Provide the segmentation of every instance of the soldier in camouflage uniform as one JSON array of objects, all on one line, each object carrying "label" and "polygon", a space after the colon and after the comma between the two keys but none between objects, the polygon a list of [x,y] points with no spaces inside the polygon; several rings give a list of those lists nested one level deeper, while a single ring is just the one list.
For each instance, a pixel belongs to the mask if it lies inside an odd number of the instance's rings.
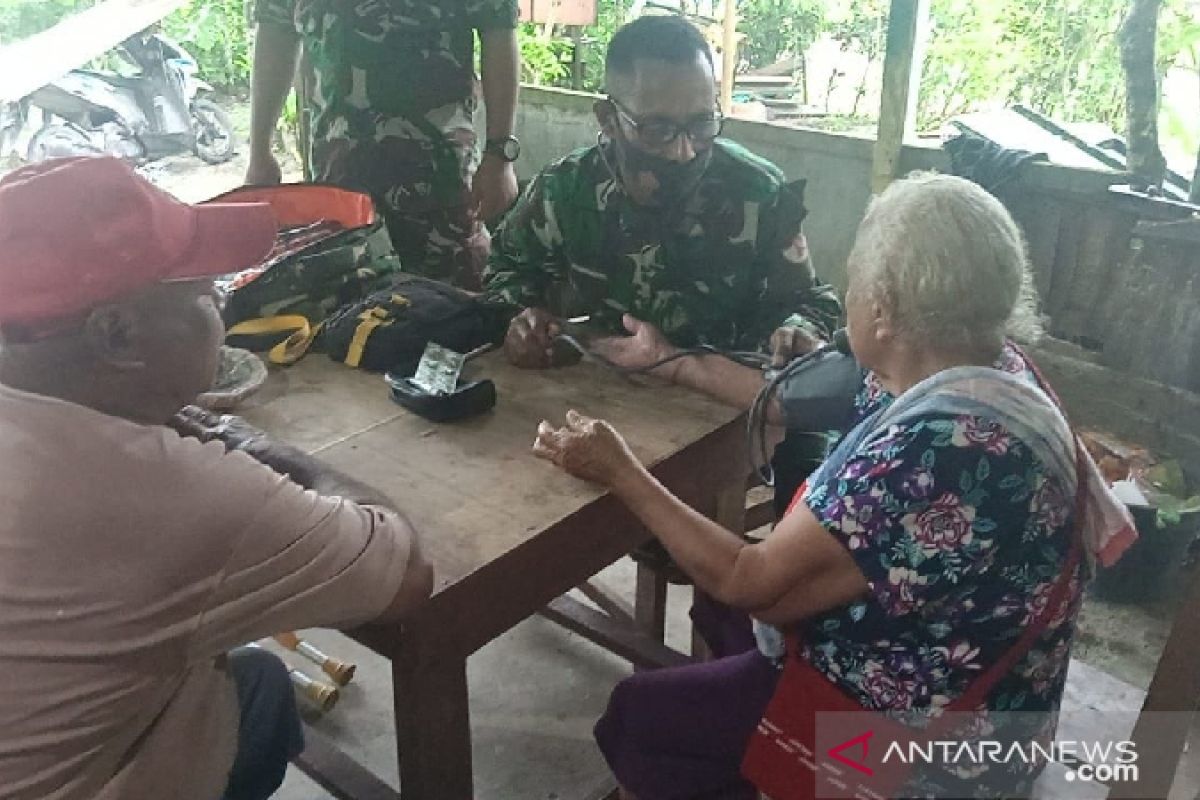
[{"label": "soldier in camouflage uniform", "polygon": [[[477,289],[490,242],[480,222],[504,212],[518,192],[512,163],[519,150],[513,132],[519,63],[516,41],[517,0],[445,0],[441,2],[410,0],[258,0],[255,16],[259,24],[254,59],[251,154],[247,183],[278,183],[281,173],[269,147],[292,78],[298,50],[303,46],[312,124],[308,155],[313,179],[372,194],[380,205],[404,269]],[[481,163],[477,156],[473,117],[478,104],[474,66],[474,32],[480,32],[483,95],[486,104],[488,145]]]},{"label": "soldier in camouflage uniform", "polygon": [[590,314],[592,325],[610,333],[633,332],[638,319],[656,326],[677,346],[704,344],[726,349],[763,349],[774,331],[784,324],[826,336],[839,319],[840,306],[832,288],[816,280],[800,226],[805,214],[802,182],[788,184],[778,168],[735,144],[717,138],[722,122],[714,107],[715,90],[711,53],[699,32],[681,17],[644,17],[626,26],[613,38],[606,63],[609,98],[595,104],[603,139],[595,146],[571,154],[540,172],[498,231],[484,281],[490,300],[524,311],[513,320],[505,347],[512,361],[526,367],[545,367],[555,359],[551,341],[561,319]]}]

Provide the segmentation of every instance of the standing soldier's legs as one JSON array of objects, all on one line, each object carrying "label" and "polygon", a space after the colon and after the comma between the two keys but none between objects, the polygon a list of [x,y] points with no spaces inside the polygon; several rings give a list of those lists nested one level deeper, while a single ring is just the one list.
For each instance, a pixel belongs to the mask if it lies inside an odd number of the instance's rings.
[{"label": "standing soldier's legs", "polygon": [[482,275],[490,248],[490,238],[487,231],[470,208],[464,206],[454,208],[412,213],[386,210],[385,217],[389,232],[404,272],[416,274],[446,282],[470,291],[479,291],[482,287]]}]

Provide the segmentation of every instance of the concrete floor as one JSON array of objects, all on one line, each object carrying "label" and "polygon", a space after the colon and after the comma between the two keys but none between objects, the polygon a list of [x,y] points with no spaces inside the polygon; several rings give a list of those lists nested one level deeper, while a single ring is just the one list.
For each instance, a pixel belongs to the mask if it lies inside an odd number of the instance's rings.
[{"label": "concrete floor", "polygon": [[[470,693],[476,800],[571,800],[606,774],[604,762],[592,739],[591,728],[604,709],[613,685],[632,670],[628,663],[541,618],[531,618],[472,656],[468,666]],[[330,655],[358,664],[358,671],[333,710],[324,716],[304,711],[318,729],[338,742],[344,750],[393,786],[398,786],[390,677],[386,661],[334,631],[317,630],[304,635]],[[685,651],[690,644],[690,588],[672,586],[668,617],[668,642]],[[329,795],[293,767],[277,797],[281,800],[318,800]],[[626,558],[601,574],[600,582],[631,600],[634,586],[634,564]],[[271,644],[290,664],[318,677],[319,668]]]}]

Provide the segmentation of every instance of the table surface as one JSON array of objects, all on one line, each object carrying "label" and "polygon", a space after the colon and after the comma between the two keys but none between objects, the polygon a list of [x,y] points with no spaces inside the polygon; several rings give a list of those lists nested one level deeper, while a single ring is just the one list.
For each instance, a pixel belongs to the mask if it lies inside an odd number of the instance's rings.
[{"label": "table surface", "polygon": [[[409,800],[467,800],[477,795],[473,787],[466,659],[486,643],[580,584],[645,540],[647,533],[615,498],[533,456],[531,449],[539,421],[560,422],[569,408],[608,420],[625,435],[635,453],[685,502],[739,531],[745,495],[744,425],[739,412],[688,391],[646,378],[630,379],[589,363],[552,371],[521,371],[494,353],[479,359],[471,368],[496,383],[498,400],[493,412],[450,425],[427,422],[393,403],[382,378],[313,355],[291,368],[275,371],[262,391],[240,410],[249,421],[386,493],[416,525],[438,576],[433,597],[401,625],[359,629],[350,635],[391,660],[402,793]],[[339,797],[395,797],[335,749],[323,748],[309,775],[323,774],[323,786],[347,789]],[[638,622],[659,638],[666,591],[660,578],[645,581],[639,569]]]},{"label": "table surface", "polygon": [[383,378],[313,355],[291,368],[274,371],[264,389],[239,410],[250,422],[380,490],[393,499],[420,530],[438,574],[438,593],[514,550],[603,495],[601,489],[567,475],[531,453],[537,423],[545,418],[560,424],[568,408],[607,419],[625,435],[635,453],[648,465],[656,465],[737,418],[738,412],[683,389],[642,377],[629,379],[590,363],[548,371],[519,370],[494,353],[479,358],[473,368],[496,383],[498,400],[494,411],[470,420],[445,424],[427,422],[392,402]]}]

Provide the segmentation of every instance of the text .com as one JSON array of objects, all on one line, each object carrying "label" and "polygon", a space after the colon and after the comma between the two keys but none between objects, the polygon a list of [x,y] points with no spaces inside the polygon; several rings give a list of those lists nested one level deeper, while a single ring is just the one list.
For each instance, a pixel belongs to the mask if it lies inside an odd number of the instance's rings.
[{"label": "text .com", "polygon": [[1045,744],[1037,742],[1006,742],[982,739],[973,741],[950,740],[891,742],[881,757],[883,764],[897,762],[910,765],[952,765],[957,766],[1026,764],[1033,766],[1055,762],[1069,768],[1065,776],[1068,781],[1111,783],[1138,780],[1137,751],[1132,741],[1111,741],[1105,742],[1060,740]]}]

